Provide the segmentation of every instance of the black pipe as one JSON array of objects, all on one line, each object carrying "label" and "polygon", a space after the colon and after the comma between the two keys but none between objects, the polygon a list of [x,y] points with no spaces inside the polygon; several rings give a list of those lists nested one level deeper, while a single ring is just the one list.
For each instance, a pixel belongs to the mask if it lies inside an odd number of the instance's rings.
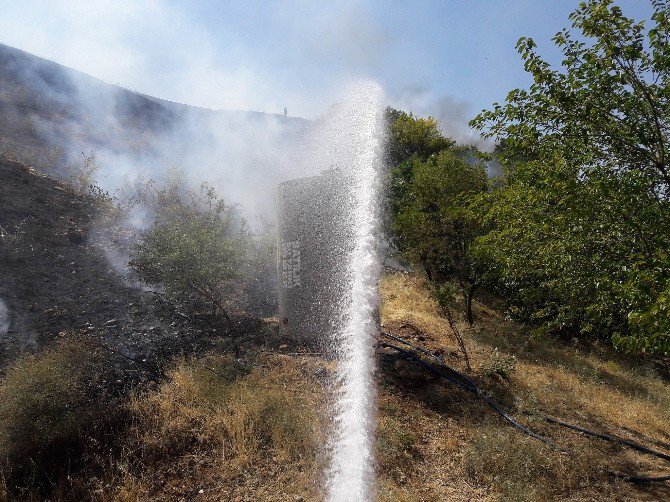
[{"label": "black pipe", "polygon": [[[422,348],[382,330],[381,335],[399,342],[421,353],[429,356],[438,362],[443,368],[439,369],[426,362],[415,354],[389,343],[382,342],[381,345],[397,351],[409,359],[415,361],[436,375],[452,383],[461,387],[480,398],[504,419],[516,428],[529,436],[539,440],[567,454],[567,450],[560,448],[557,444],[522,425],[505,412],[496,402],[484,394],[473,380],[445,364],[442,358]],[[546,416],[538,415],[548,422],[575,430],[594,437],[621,444],[642,452],[670,461],[670,455],[656,451],[634,442],[599,433]],[[613,477],[638,484],[663,482],[670,481],[670,476],[647,477],[628,474],[607,470],[607,474]],[[441,370],[446,369],[448,374]]]}]

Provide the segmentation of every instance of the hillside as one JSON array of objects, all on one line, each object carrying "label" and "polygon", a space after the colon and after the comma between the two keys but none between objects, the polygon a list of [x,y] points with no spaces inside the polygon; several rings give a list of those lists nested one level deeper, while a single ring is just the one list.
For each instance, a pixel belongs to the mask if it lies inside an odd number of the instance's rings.
[{"label": "hillside", "polygon": [[[3,397],[20,383],[21,396],[30,395],[34,406],[51,364],[64,359],[71,368],[91,359],[96,365],[82,369],[86,378],[96,411],[82,434],[86,441],[79,451],[86,463],[49,490],[56,500],[88,499],[101,500],[319,500],[323,495],[320,473],[325,467],[322,446],[326,442],[329,420],[325,407],[334,363],[276,336],[275,322],[236,317],[234,327],[213,324],[216,319],[187,316],[164,303],[158,294],[137,287],[109,266],[93,230],[105,205],[20,163],[1,162],[0,225],[2,229],[0,295],[9,308],[11,325],[3,337]],[[524,326],[506,320],[493,298],[475,302],[476,327],[469,329],[459,312],[459,323],[474,366],[469,375],[519,421],[566,449],[559,452],[517,431],[470,394],[386,349],[378,348],[377,487],[380,500],[659,500],[670,495],[666,485],[635,485],[607,475],[606,470],[642,475],[664,475],[668,464],[648,455],[546,423],[537,413],[668,452],[669,386],[650,364],[628,361],[605,346],[565,346],[560,342],[532,337]],[[387,331],[442,356],[455,370],[466,370],[448,324],[429,295],[424,279],[413,275],[394,273],[382,278],[382,324]],[[7,486],[5,496],[36,494],[34,485],[21,492]],[[63,376],[62,361],[52,371]],[[59,423],[54,415],[48,427]]]},{"label": "hillside", "polygon": [[[492,304],[477,302],[474,308],[479,321],[473,330],[460,322],[474,364],[470,376],[519,421],[558,444],[564,451],[557,450],[517,431],[477,399],[448,382],[437,380],[422,368],[383,348],[377,351],[378,404],[376,445],[379,501],[556,500],[596,500],[600,501],[661,500],[670,496],[667,485],[638,485],[609,476],[607,470],[650,476],[667,474],[667,462],[613,443],[589,437],[544,421],[538,413],[667,452],[670,447],[668,428],[670,398],[667,383],[646,365],[631,366],[606,348],[565,347],[555,341],[532,339],[524,327],[508,321]],[[221,354],[176,365],[169,381],[132,404],[140,419],[134,444],[151,462],[125,474],[119,485],[102,490],[109,498],[176,500],[321,500],[324,494],[319,472],[326,467],[318,446],[327,438],[328,417],[323,407],[324,379],[333,365],[314,354],[302,354],[285,345],[278,349],[266,348],[262,356],[242,359],[251,367],[231,382],[222,373],[231,363]],[[446,322],[427,293],[425,280],[411,275],[393,273],[382,280],[382,322],[389,332],[440,355],[462,372],[464,365]],[[249,413],[272,418],[272,424],[255,421]],[[238,399],[256,403],[250,411]],[[178,448],[179,457],[168,454]]]},{"label": "hillside", "polygon": [[124,385],[145,377],[154,378],[168,359],[176,353],[192,353],[213,345],[212,339],[225,334],[223,330],[214,336],[204,337],[199,329],[172,308],[168,308],[157,293],[128,280],[122,269],[114,268],[110,255],[113,251],[110,239],[123,238],[124,228],[114,225],[107,200],[75,191],[71,186],[48,177],[21,163],[0,159],[0,299],[7,309],[8,324],[0,336],[0,368],[4,367],[23,351],[33,351],[49,346],[67,334],[77,334],[97,351],[105,354],[117,367],[118,377]]},{"label": "hillside", "polygon": [[[162,177],[170,169],[178,166],[186,172],[206,169],[213,165],[231,170],[230,177],[240,170],[257,177],[261,168],[275,168],[270,152],[276,152],[303,134],[311,122],[301,118],[257,112],[214,110],[176,103],[134,92],[0,43],[0,153],[51,175],[69,175],[89,156],[95,156],[99,168],[98,181],[111,191],[117,188],[124,175],[132,177],[140,173],[156,178]],[[257,146],[253,152],[246,147],[253,142]]]},{"label": "hillside", "polygon": [[[481,112],[469,125],[497,142],[491,154],[445,136],[437,119],[386,106],[389,96],[378,82],[360,81],[315,121],[250,111],[215,111],[140,94],[0,44],[0,501],[371,501],[670,501],[670,122],[670,51],[670,0],[652,2],[654,30],[628,20],[610,0],[588,0],[569,17],[577,35],[564,31],[553,39],[565,56],[562,72],[540,57],[535,41],[522,37],[517,46],[534,85],[509,92],[506,103]],[[216,103],[216,87],[207,75],[198,85]],[[490,164],[496,161],[502,174],[492,178]]]}]

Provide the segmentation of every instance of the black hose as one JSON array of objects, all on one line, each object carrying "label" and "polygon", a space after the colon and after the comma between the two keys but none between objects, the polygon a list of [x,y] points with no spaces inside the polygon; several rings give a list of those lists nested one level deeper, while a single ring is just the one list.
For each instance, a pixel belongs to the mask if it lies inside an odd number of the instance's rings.
[{"label": "black hose", "polygon": [[419,352],[427,355],[439,363],[446,370],[458,378],[468,383],[472,391],[479,393],[480,391],[476,383],[471,379],[465,375],[458,372],[447,365],[441,357],[427,350],[413,344],[401,338],[391,334],[383,330],[380,332],[385,336],[406,345]]},{"label": "black hose", "polygon": [[539,415],[546,421],[569,429],[577,431],[586,435],[599,438],[608,441],[624,445],[641,452],[649,454],[665,460],[670,461],[670,455],[665,453],[654,450],[633,441],[614,437],[606,434],[600,433],[575,425],[567,423],[552,417]]},{"label": "black hose", "polygon": [[[382,330],[381,335],[399,342],[421,353],[430,357],[439,363],[442,368],[437,368],[425,361],[415,354],[392,344],[382,342],[381,346],[396,350],[407,358],[416,362],[438,376],[452,383],[461,387],[480,398],[506,421],[527,435],[564,452],[566,451],[550,440],[532,431],[515,420],[509,415],[492,399],[485,395],[473,380],[445,364],[444,360],[438,356],[401,338]],[[565,427],[595,437],[624,445],[636,450],[670,461],[670,455],[656,451],[634,442],[599,433],[546,416],[538,415],[549,423]],[[663,482],[670,481],[670,476],[647,477],[628,474],[607,470],[607,474],[613,477],[638,484]]]},{"label": "black hose", "polygon": [[[462,387],[480,398],[505,420],[515,427],[529,436],[541,441],[555,448],[561,448],[550,440],[532,431],[515,420],[490,399],[482,393],[478,387],[472,387],[464,385],[455,378],[425,362],[419,357],[412,353],[394,345],[383,342],[382,346],[396,350],[408,358],[415,361],[425,367],[430,371],[439,376],[453,383]],[[460,375],[457,371],[451,370],[456,374]]]}]

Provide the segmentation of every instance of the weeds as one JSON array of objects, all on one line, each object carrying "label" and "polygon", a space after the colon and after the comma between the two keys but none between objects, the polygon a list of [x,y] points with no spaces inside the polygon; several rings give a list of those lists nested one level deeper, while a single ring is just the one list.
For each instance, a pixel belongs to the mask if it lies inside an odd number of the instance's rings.
[{"label": "weeds", "polygon": [[[308,393],[291,392],[296,388],[283,387],[282,380],[293,377],[305,379],[291,365],[282,365],[270,376],[257,367],[253,369],[227,356],[217,356],[198,361],[182,361],[170,375],[169,380],[156,392],[134,395],[129,408],[135,418],[134,431],[137,454],[144,464],[158,465],[184,455],[214,459],[223,479],[238,476],[251,466],[255,466],[260,470],[278,464],[283,469],[292,469],[296,478],[286,483],[309,483],[298,473],[313,470],[317,462],[319,438],[319,421],[316,414],[317,404]],[[134,483],[141,482],[142,472],[138,472]]]},{"label": "weeds", "polygon": [[17,360],[8,370],[0,386],[0,468],[3,481],[12,486],[31,484],[45,488],[57,479],[59,471],[73,468],[83,448],[85,431],[90,430],[95,416],[105,413],[91,389],[93,370],[92,356],[84,349],[70,343],[64,343],[35,356],[25,356]]},{"label": "weeds", "polygon": [[496,346],[491,353],[490,361],[481,368],[483,374],[489,377],[496,377],[508,380],[516,369],[517,360],[515,356],[502,353]]},{"label": "weeds", "polygon": [[584,451],[569,456],[562,454],[535,440],[521,436],[513,430],[490,425],[477,429],[475,438],[464,451],[464,467],[466,475],[478,483],[490,485],[494,493],[502,501],[535,501],[564,498],[577,488],[583,487],[591,481],[589,474],[594,472],[592,455]]}]

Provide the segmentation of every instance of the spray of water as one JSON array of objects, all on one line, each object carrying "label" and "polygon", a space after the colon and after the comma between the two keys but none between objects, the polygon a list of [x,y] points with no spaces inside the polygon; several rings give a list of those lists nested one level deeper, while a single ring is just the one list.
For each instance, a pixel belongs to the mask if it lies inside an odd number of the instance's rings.
[{"label": "spray of water", "polygon": [[338,110],[334,136],[337,144],[331,152],[336,151],[342,168],[351,179],[348,216],[353,240],[347,256],[346,287],[340,306],[340,316],[336,336],[337,351],[339,362],[335,416],[335,432],[331,446],[331,464],[328,480],[328,498],[332,501],[366,501],[373,497],[374,367],[373,338],[378,326],[378,281],[379,267],[376,238],[379,224],[378,205],[379,177],[382,164],[383,124],[382,92],[377,84],[364,83],[351,87],[348,100]]}]

